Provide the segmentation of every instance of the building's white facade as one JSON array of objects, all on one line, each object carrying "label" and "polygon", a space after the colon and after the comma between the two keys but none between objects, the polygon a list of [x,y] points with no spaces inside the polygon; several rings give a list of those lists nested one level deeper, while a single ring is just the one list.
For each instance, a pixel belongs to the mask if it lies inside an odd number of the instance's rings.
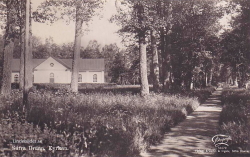
[{"label": "building's white facade", "polygon": [[[68,60],[61,60],[50,57],[49,58],[44,60],[45,61],[38,61],[34,60],[33,67],[33,82],[36,83],[56,83],[67,84],[71,82],[71,71],[72,71],[71,67],[72,61]],[[81,83],[104,83],[104,60],[102,59],[81,59],[82,64],[81,62],[80,64],[78,82]],[[16,67],[16,70],[12,70],[12,82],[19,82],[19,72]],[[84,63],[84,62],[88,62],[89,63]]]}]

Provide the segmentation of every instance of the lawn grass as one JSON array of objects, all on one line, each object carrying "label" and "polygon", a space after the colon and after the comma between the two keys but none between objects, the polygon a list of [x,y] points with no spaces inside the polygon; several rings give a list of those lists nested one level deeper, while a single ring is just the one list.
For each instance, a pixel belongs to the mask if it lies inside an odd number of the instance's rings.
[{"label": "lawn grass", "polygon": [[[194,94],[191,98],[180,94],[176,95],[157,94],[151,93],[147,98],[141,98],[138,94],[106,92],[94,92],[78,94],[71,93],[64,89],[56,91],[40,90],[33,90],[29,95],[29,103],[31,107],[29,111],[25,113],[22,112],[21,93],[15,89],[10,97],[1,98],[0,103],[1,120],[0,127],[3,128],[0,132],[2,139],[0,144],[0,148],[7,148],[3,153],[11,153],[17,156],[24,154],[27,156],[69,156],[87,154],[87,155],[112,156],[116,157],[123,156],[138,156],[142,151],[146,151],[150,145],[158,143],[163,138],[163,134],[175,125],[186,118],[187,114],[195,110],[199,105],[198,98]],[[38,139],[42,139],[44,143],[36,145],[41,145],[47,149],[50,146],[60,146],[69,148],[65,151],[10,151],[11,147],[8,143],[15,137],[22,139],[33,138]]]}]

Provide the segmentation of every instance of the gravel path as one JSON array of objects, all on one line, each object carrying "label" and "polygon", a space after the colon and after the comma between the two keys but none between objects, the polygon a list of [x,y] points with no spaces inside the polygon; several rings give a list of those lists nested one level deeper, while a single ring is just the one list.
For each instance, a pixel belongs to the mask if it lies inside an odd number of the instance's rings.
[{"label": "gravel path", "polygon": [[218,133],[218,125],[219,115],[222,109],[220,105],[220,98],[222,90],[221,88],[217,88],[217,90],[209,97],[207,101],[200,106],[191,114],[187,118],[187,119],[177,125],[176,127],[172,128],[170,132],[166,133],[164,139],[159,145],[155,146],[151,146],[149,152],[140,154],[143,157],[204,157],[208,157],[215,156],[215,148],[213,142],[211,141],[212,137]]}]

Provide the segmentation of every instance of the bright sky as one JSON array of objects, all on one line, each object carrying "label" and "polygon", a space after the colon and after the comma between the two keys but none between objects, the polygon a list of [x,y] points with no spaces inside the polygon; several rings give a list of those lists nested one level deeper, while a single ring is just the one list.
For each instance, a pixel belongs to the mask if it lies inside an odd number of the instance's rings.
[{"label": "bright sky", "polygon": [[[82,38],[82,46],[86,47],[90,40],[96,40],[103,46],[106,44],[116,43],[119,47],[122,47],[121,38],[116,32],[117,32],[119,28],[120,27],[113,23],[109,23],[109,18],[114,14],[116,13],[115,0],[107,0],[104,7],[101,11],[100,14],[104,18],[97,17],[93,17],[93,20],[89,23],[88,30],[90,31],[84,32],[84,36]],[[40,37],[44,40],[50,36],[55,40],[53,41],[59,44],[71,42],[74,42],[75,23],[73,21],[68,24],[62,20],[50,25],[34,22],[32,24],[33,34],[36,36]],[[42,2],[46,0],[31,0],[33,4],[32,8],[35,9]],[[85,29],[87,28],[82,28]]]},{"label": "bright sky", "polygon": [[[90,31],[84,32],[84,36],[82,38],[82,46],[86,47],[90,40],[96,40],[103,46],[106,44],[116,43],[119,47],[123,47],[122,43],[121,42],[121,38],[116,32],[120,29],[118,28],[120,27],[115,24],[108,21],[112,15],[116,13],[115,0],[106,0],[105,7],[101,10],[100,15],[104,17],[103,18],[97,17],[93,17],[93,19],[90,23],[87,29]],[[40,37],[44,40],[50,36],[55,40],[53,41],[59,44],[70,42],[74,42],[74,38],[75,24],[73,21],[68,24],[67,24],[61,20],[51,25],[43,24],[41,23],[33,22],[32,28],[33,30],[33,34]],[[223,29],[230,29],[228,21],[230,21],[232,15],[226,15],[220,20],[220,24],[225,28]],[[31,0],[33,4],[33,10],[35,10],[38,5],[45,0]],[[225,7],[228,4],[225,0],[218,4]],[[86,27],[82,29],[86,29]]]},{"label": "bright sky", "polygon": [[[90,40],[96,40],[103,46],[106,44],[116,43],[119,47],[123,47],[121,40],[122,40],[116,32],[119,30],[119,26],[113,23],[110,23],[109,20],[112,15],[116,13],[115,0],[106,0],[106,2],[103,8],[100,12],[99,15],[103,17],[102,18],[98,17],[93,17],[92,21],[89,24],[89,25],[87,29],[90,31],[84,32],[84,36],[82,38],[82,46],[86,47]],[[53,24],[47,24],[35,22],[32,23],[32,27],[33,35],[40,37],[44,42],[46,38],[52,37],[55,43],[60,44],[71,42],[74,42],[75,23],[73,21],[68,24],[65,22],[61,20]],[[225,28],[229,28],[228,21],[230,21],[232,15],[225,15],[220,21],[221,25]],[[37,6],[42,2],[46,0],[31,0],[33,5],[32,6],[33,11],[36,10]],[[219,5],[227,5],[227,2],[223,2]],[[82,29],[86,29],[86,26],[85,27],[85,28]],[[1,29],[0,32],[1,34]]]}]

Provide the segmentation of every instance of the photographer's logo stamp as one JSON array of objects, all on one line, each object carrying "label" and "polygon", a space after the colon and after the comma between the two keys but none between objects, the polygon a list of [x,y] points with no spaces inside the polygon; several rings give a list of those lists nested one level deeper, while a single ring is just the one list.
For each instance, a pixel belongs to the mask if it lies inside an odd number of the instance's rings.
[{"label": "photographer's logo stamp", "polygon": [[219,134],[212,137],[212,142],[214,143],[215,147],[225,146],[229,146],[229,144],[232,140],[232,138],[228,135]]}]

